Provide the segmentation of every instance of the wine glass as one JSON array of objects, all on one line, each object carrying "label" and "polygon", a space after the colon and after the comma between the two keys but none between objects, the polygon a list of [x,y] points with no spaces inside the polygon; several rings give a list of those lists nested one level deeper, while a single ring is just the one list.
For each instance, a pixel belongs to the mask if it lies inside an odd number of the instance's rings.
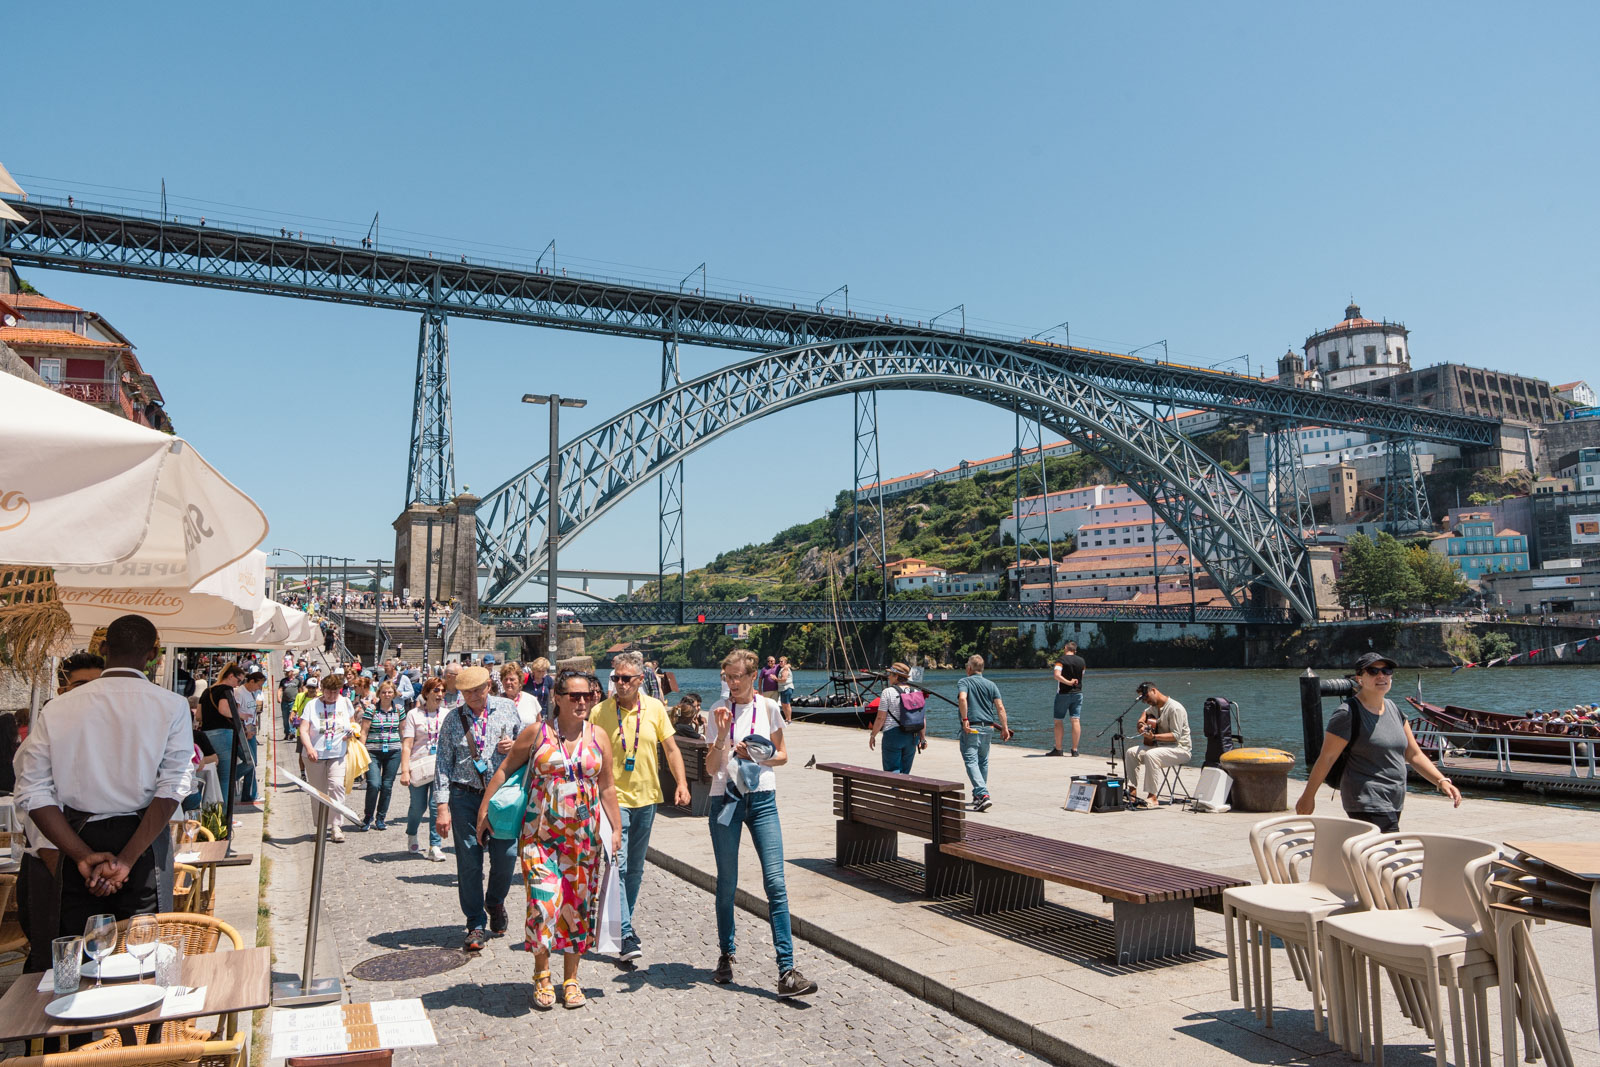
[{"label": "wine glass", "polygon": [[150,915],[139,915],[130,920],[125,939],[126,950],[139,962],[139,981],[143,981],[143,968],[145,961],[157,949],[159,928],[155,917]]},{"label": "wine glass", "polygon": [[86,954],[97,963],[95,989],[101,988],[103,976],[103,960],[112,953],[115,947],[117,935],[115,917],[110,914],[98,914],[90,917],[86,922],[84,934],[84,945]]}]

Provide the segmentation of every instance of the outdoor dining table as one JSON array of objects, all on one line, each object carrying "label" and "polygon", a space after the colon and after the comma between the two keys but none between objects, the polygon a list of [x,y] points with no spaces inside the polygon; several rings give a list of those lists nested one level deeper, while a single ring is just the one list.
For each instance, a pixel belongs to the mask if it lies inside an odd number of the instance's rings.
[{"label": "outdoor dining table", "polygon": [[[72,1022],[58,1021],[45,1014],[45,1007],[58,997],[51,989],[39,991],[40,972],[22,974],[0,998],[0,1042],[33,1040],[109,1030],[127,1030],[135,1025],[220,1016],[224,1029],[223,1038],[232,1036],[236,1013],[266,1008],[271,1002],[271,949],[264,947],[250,949],[188,955],[183,962],[182,982],[193,990],[205,986],[206,996],[200,1009],[162,1016],[160,1002],[138,1013],[120,1017]],[[159,1037],[160,1026],[152,1028],[151,1037]],[[93,986],[86,978],[79,990]]]},{"label": "outdoor dining table", "polygon": [[[194,867],[223,867],[246,866],[254,862],[254,853],[242,853],[228,854],[229,841],[225,840],[199,841],[184,845],[176,846],[175,861]],[[193,857],[177,859],[178,856]]]},{"label": "outdoor dining table", "polygon": [[[1525,909],[1494,903],[1491,908],[1517,919],[1536,918],[1571,923],[1587,923],[1591,930],[1591,948],[1597,1011],[1600,1012],[1600,842],[1507,842],[1505,847],[1513,853],[1512,861],[1533,869],[1548,868],[1571,890],[1587,891],[1589,902],[1586,917],[1580,908],[1569,907],[1542,908],[1537,904]],[[1503,937],[1497,937],[1500,987],[1502,1002],[1502,1051],[1507,1063],[1515,1063],[1515,1042],[1516,992],[1513,977],[1514,962]]]}]

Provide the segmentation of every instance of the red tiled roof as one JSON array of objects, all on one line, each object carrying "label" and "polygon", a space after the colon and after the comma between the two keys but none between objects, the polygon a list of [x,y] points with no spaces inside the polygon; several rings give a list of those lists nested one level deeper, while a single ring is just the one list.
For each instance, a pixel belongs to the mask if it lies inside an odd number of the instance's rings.
[{"label": "red tiled roof", "polygon": [[82,311],[78,307],[51,299],[38,294],[17,293],[8,295],[6,299],[16,307],[24,309],[32,308],[44,310]]},{"label": "red tiled roof", "polygon": [[0,326],[0,340],[11,346],[26,345],[84,348],[107,350],[129,351],[127,346],[111,342],[88,338],[68,330],[41,328],[15,327],[5,328]]},{"label": "red tiled roof", "polygon": [[1580,385],[1587,384],[1581,380],[1565,383],[1555,386],[1556,390],[1565,390],[1572,389]]}]

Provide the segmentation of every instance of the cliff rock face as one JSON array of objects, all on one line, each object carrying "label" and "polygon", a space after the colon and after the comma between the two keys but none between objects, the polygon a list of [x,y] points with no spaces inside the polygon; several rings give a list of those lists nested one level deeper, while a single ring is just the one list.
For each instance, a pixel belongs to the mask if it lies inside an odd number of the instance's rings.
[{"label": "cliff rock face", "polygon": [[795,576],[797,581],[807,583],[820,581],[826,578],[832,568],[833,561],[830,554],[826,554],[817,547],[812,545],[796,565]]}]

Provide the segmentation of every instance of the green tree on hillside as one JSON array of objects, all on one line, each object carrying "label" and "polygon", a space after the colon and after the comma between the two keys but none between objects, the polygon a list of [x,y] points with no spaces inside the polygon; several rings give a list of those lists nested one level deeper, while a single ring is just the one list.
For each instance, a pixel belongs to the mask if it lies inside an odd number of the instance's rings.
[{"label": "green tree on hillside", "polygon": [[1369,613],[1374,606],[1396,612],[1417,603],[1439,607],[1459,600],[1469,589],[1453,561],[1422,548],[1408,546],[1387,533],[1380,533],[1375,540],[1359,533],[1352,536],[1346,546],[1336,590],[1342,603],[1348,608],[1361,607]]}]

